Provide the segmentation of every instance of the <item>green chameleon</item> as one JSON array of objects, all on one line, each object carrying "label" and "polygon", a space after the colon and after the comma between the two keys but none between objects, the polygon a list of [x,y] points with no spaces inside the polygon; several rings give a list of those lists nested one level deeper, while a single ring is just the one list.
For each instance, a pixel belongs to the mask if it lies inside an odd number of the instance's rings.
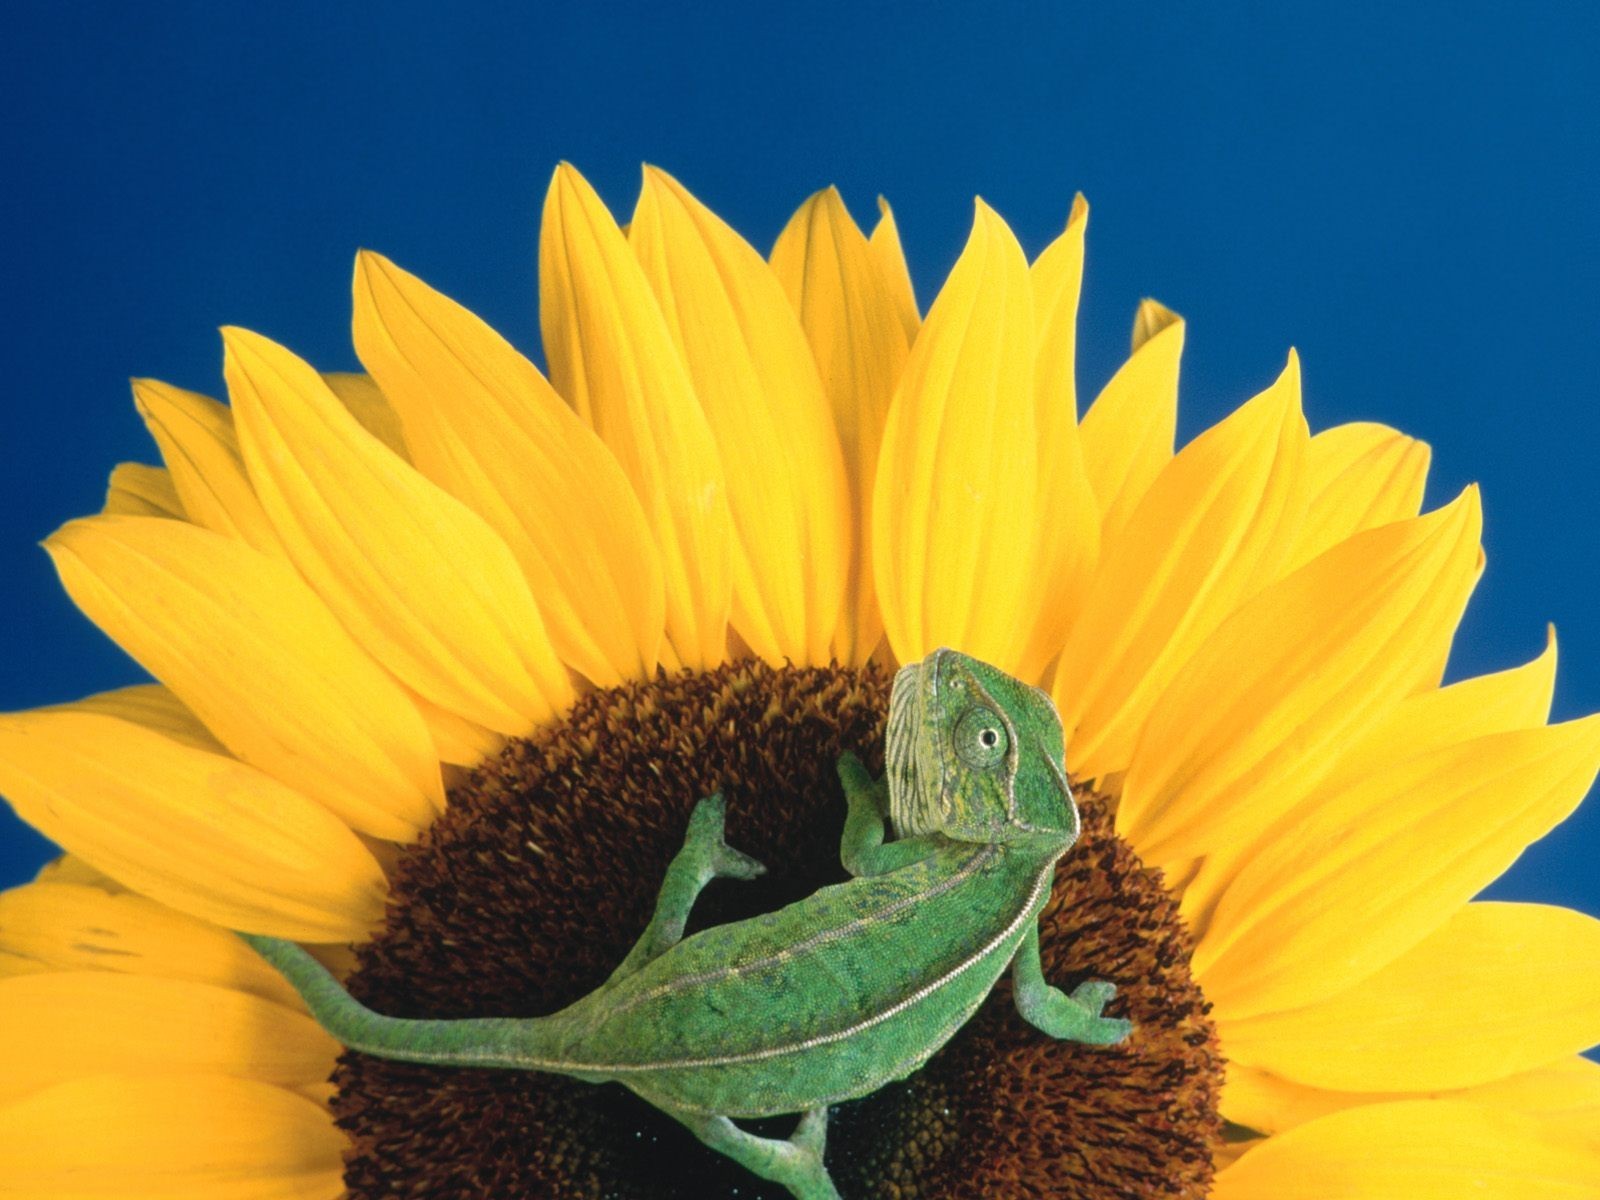
[{"label": "green chameleon", "polygon": [[[1097,1045],[1120,1043],[1130,1032],[1130,1022],[1099,1015],[1116,987],[1090,980],[1068,995],[1044,980],[1036,921],[1050,894],[1056,862],[1078,839],[1079,820],[1064,768],[1061,723],[1048,695],[966,655],[943,649],[898,671],[891,694],[884,780],[873,781],[857,758],[846,753],[837,764],[848,806],[840,857],[853,878],[772,913],[682,936],[694,900],[713,877],[750,879],[765,868],[723,841],[725,804],[719,794],[698,802],[684,844],[668,868],[649,925],[624,961],[599,988],[556,1014],[526,1019],[411,1020],[383,1016],[361,1005],[302,948],[280,939],[244,935],[298,990],[323,1028],[348,1048],[385,1058],[436,1065],[552,1072],[595,1083],[617,1081],[686,1126],[708,1146],[804,1200],[839,1200],[823,1159],[829,1105],[862,1097],[917,1070],[967,1022],[1009,964],[1013,968],[1017,1009],[1049,1037]],[[734,1121],[801,1113],[788,1139],[756,1136]],[[885,798],[898,838],[885,841]]]}]

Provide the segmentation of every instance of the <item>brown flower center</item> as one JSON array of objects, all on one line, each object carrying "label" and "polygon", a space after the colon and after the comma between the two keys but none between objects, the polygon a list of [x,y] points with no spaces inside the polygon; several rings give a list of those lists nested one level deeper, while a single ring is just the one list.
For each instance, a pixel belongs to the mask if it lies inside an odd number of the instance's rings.
[{"label": "brown flower center", "polygon": [[[411,1017],[530,1016],[555,1011],[602,983],[644,927],[694,801],[720,787],[728,799],[728,842],[769,865],[758,882],[716,881],[697,904],[692,930],[769,911],[846,877],[837,858],[844,806],[833,763],[848,748],[879,771],[890,678],[879,669],[772,668],[744,661],[706,673],[683,673],[584,696],[563,724],[512,745],[453,793],[450,811],[400,860],[385,931],[363,950],[350,988],[379,1011]],[[1188,972],[1192,944],[1160,879],[1114,836],[1104,799],[1083,794],[1084,837],[1062,861],[1040,926],[1046,978],[1068,989],[1091,975],[1120,985],[1108,1014],[1132,1017],[1136,1032],[1125,1045],[1101,1049],[1054,1041],[1019,1019],[1005,981],[970,1023],[915,1076],[833,1110],[826,1161],[845,1200],[989,1197],[1204,1197],[1209,1187],[1222,1065],[1204,999]],[[335,1116],[354,1141],[346,1173],[351,1200],[412,1196],[435,1200],[703,1200],[785,1200],[786,1194],[704,1148],[683,1128],[622,1088],[533,1073],[436,1068],[385,1061],[347,1052],[336,1071]],[[751,1127],[781,1137],[790,1121]]]}]

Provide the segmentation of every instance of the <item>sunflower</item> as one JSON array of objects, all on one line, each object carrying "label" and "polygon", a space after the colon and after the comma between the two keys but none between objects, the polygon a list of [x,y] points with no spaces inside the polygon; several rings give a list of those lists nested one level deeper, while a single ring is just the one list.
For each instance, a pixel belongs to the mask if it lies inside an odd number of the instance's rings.
[{"label": "sunflower", "polygon": [[651,170],[627,226],[565,165],[551,182],[539,246],[545,375],[472,314],[376,253],[357,258],[353,341],[366,375],[325,375],[259,334],[224,329],[227,404],[149,380],[133,390],[166,465],[118,467],[103,514],[65,524],[46,544],[72,600],[159,682],[0,718],[0,792],[66,855],[0,901],[0,1192],[30,1197],[753,1196],[752,1181],[627,1093],[528,1073],[449,1071],[343,1054],[233,929],[303,941],[370,1003],[401,1015],[532,1015],[568,1002],[603,979],[639,931],[690,804],[720,783],[730,798],[730,839],[776,867],[759,885],[711,889],[704,920],[740,917],[830,882],[842,804],[829,772],[844,748],[880,763],[890,670],[941,645],[959,648],[1049,688],[1062,713],[1086,835],[1061,866],[1041,937],[1049,977],[1111,977],[1136,1032],[1126,1045],[1096,1050],[1042,1039],[996,998],[919,1074],[836,1112],[829,1165],[847,1197],[1578,1197],[1600,1192],[1600,1066],[1577,1055],[1600,1038],[1600,922],[1566,909],[1472,898],[1579,803],[1600,765],[1600,717],[1548,725],[1555,643],[1523,667],[1442,685],[1452,637],[1482,567],[1476,491],[1422,514],[1428,447],[1377,423],[1307,431],[1294,355],[1271,387],[1174,452],[1182,319],[1152,300],[1138,308],[1131,355],[1079,420],[1073,346],[1088,210],[1080,197],[1060,237],[1030,264],[1002,219],[980,202],[968,244],[922,319],[887,206],[868,237],[830,189],[806,201],[765,259],[669,176]]}]

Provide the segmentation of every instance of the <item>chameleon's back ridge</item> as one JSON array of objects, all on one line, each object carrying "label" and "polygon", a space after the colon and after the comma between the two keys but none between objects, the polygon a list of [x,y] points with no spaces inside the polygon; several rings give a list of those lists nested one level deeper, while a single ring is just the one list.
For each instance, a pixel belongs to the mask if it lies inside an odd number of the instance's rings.
[{"label": "chameleon's back ridge", "polygon": [[[438,911],[400,940],[380,936],[351,985],[378,1017],[400,1019],[374,1042],[360,1023],[340,1027],[332,1009],[318,1012],[334,1035],[368,1054],[346,1057],[336,1081],[347,1129],[377,1128],[383,1109],[359,1099],[376,1088],[417,1088],[421,1108],[453,1108],[464,1127],[434,1126],[430,1155],[473,1125],[445,1095],[490,1088],[499,1111],[543,1137],[553,1121],[515,1116],[520,1111],[615,1110],[652,1144],[668,1135],[606,1080],[631,1090],[735,1163],[707,1159],[688,1179],[737,1181],[750,1170],[782,1186],[747,1195],[848,1196],[882,1145],[857,1116],[910,1103],[940,1077],[927,1058],[968,1025],[1000,1028],[973,1013],[1010,966],[1037,1054],[1061,1036],[1116,1047],[1082,1052],[1124,1062],[1127,1025],[1108,989],[1064,977],[1065,993],[1039,975],[1036,920],[1079,827],[1060,765],[1029,771],[1023,755],[993,759],[1015,784],[946,802],[950,829],[898,837],[889,782],[880,776],[887,678],[838,672],[778,673],[744,667],[746,677],[780,676],[804,688],[795,722],[766,720],[774,706],[745,687],[718,690],[728,727],[753,730],[723,747],[685,745],[679,763],[648,766],[600,748],[578,788],[543,800],[522,864],[543,900],[504,899],[492,960],[478,959],[482,987],[417,992],[441,941],[462,945],[456,914]],[[627,828],[596,829],[605,780],[644,769],[656,777],[634,861]],[[870,772],[848,758],[839,764],[824,744],[809,779],[795,780],[808,707],[841,723],[841,741],[875,764]],[[461,823],[451,880],[486,857],[466,854],[469,829],[491,816],[471,811],[497,781],[481,778],[453,798]],[[381,1195],[383,1172],[405,1170],[375,1151],[351,1162],[351,1196]],[[607,1172],[627,1173],[636,1156],[621,1128],[589,1140]],[[732,1122],[779,1113],[808,1114],[793,1138],[758,1137]],[[568,1194],[545,1187],[552,1160],[532,1153],[517,1177],[532,1194]],[[403,866],[397,887],[415,914],[438,889]],[[616,1195],[683,1195],[642,1165],[649,1188]],[[1002,711],[996,729],[1009,742],[1031,716]],[[656,921],[630,949],[651,904],[638,897],[660,890]],[[925,774],[948,779],[963,753],[954,750]],[[968,721],[968,758],[994,752]],[[298,986],[302,981],[280,947],[262,945]],[[570,954],[516,950],[560,937]],[[762,796],[783,796],[783,822],[762,811]],[[951,1127],[945,1157],[969,1153]],[[384,1063],[405,1058],[434,1065],[423,1070]],[[962,686],[986,686],[974,663]],[[629,894],[639,918],[617,917]],[[568,870],[566,881],[549,876],[552,859]],[[574,729],[572,745],[601,745]],[[721,801],[701,799],[724,783]]]}]

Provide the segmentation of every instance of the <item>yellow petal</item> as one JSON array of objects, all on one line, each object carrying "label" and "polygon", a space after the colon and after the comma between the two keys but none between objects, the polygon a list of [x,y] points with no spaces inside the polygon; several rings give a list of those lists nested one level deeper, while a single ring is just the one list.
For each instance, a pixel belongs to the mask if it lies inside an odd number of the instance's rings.
[{"label": "yellow petal", "polygon": [[878,201],[879,219],[870,236],[869,245],[880,266],[881,275],[889,283],[908,343],[914,342],[920,330],[921,316],[894,215],[886,198],[879,196]]},{"label": "yellow petal", "polygon": [[1600,1153],[1600,1063],[1579,1055],[1549,1065],[1462,1091],[1461,1097],[1491,1107],[1504,1107],[1537,1115],[1544,1128],[1572,1142]]},{"label": "yellow petal", "polygon": [[103,508],[104,513],[148,516],[183,520],[187,517],[170,474],[165,469],[133,463],[123,463],[112,471]]},{"label": "yellow petal", "polygon": [[1545,652],[1523,666],[1466,680],[1402,698],[1364,738],[1350,745],[1318,792],[1326,796],[1377,770],[1485,735],[1537,727],[1547,723],[1553,698],[1557,660],[1557,650],[1554,627],[1548,627]]},{"label": "yellow petal", "polygon": [[1081,194],[1076,197],[1065,232],[1043,252],[1030,269],[1038,343],[1035,373],[1039,459],[1038,563],[1036,581],[1042,603],[1024,663],[1024,677],[1035,678],[1059,652],[1084,603],[1100,553],[1100,511],[1087,472],[1077,421],[1075,377],[1076,324],[1083,269],[1088,206]]},{"label": "yellow petal", "polygon": [[1336,747],[1351,743],[1376,723],[1440,640],[1454,630],[1475,577],[1481,515],[1475,490],[1433,514],[1358,534],[1257,595],[1218,627],[1173,680],[1142,730],[1118,809],[1118,828],[1149,862],[1198,856],[1272,822],[1333,767]]},{"label": "yellow petal", "polygon": [[35,883],[61,883],[92,887],[110,893],[120,893],[127,890],[123,885],[76,856],[69,854],[63,854],[41,866],[35,877]]},{"label": "yellow petal", "polygon": [[288,982],[235,934],[130,892],[114,893],[83,884],[38,881],[0,893],[0,952],[16,956],[51,972],[94,971],[142,975],[209,985],[299,1009],[302,1003]]},{"label": "yellow petal", "polygon": [[547,194],[540,240],[540,316],[551,379],[560,394],[590,423],[616,456],[642,504],[660,554],[665,582],[666,628],[673,658],[683,666],[705,668],[723,660],[732,587],[733,531],[724,474],[714,437],[655,297],[624,236],[588,182],[565,163],[556,172]]},{"label": "yellow petal", "polygon": [[1409,1091],[1469,1087],[1548,1064],[1600,1042],[1600,921],[1563,908],[1524,904],[1482,903],[1468,905],[1434,932],[1372,975],[1356,965],[1350,977],[1361,981],[1307,1007],[1230,1020],[1223,1005],[1219,1031],[1230,1057],[1296,1082],[1322,1088],[1358,1091]]},{"label": "yellow petal", "polygon": [[1261,1133],[1277,1134],[1335,1112],[1361,1105],[1417,1098],[1403,1094],[1335,1092],[1312,1088],[1285,1080],[1261,1069],[1230,1058],[1226,1065],[1225,1082],[1219,1108],[1225,1120]]},{"label": "yellow petal", "polygon": [[185,523],[130,517],[100,517],[68,523],[45,543],[67,590],[79,608],[181,700],[233,754],[320,802],[356,828],[383,838],[409,841],[443,809],[444,795],[431,742],[421,718],[390,677],[365,654],[287,563],[231,539]]},{"label": "yellow petal", "polygon": [[910,661],[944,645],[957,649],[1015,671],[1031,631],[1027,623],[1034,608],[1033,581],[1018,566],[1028,562],[1037,510],[1032,300],[1025,261],[1012,233],[981,200],[967,246],[947,281],[912,352],[888,416],[873,499],[873,547],[875,580],[890,645],[900,661]]},{"label": "yellow petal", "polygon": [[321,375],[328,387],[362,427],[383,443],[392,453],[408,462],[413,461],[410,447],[407,443],[401,415],[375,379],[366,373],[328,372]]},{"label": "yellow petal", "polygon": [[377,254],[362,252],[356,266],[354,333],[357,352],[402,415],[415,447],[414,460],[423,473],[474,509],[499,533],[518,559],[562,659],[600,687],[653,674],[665,619],[661,564],[642,509],[617,461],[594,432],[575,415],[533,365],[476,316]]},{"label": "yellow petal", "polygon": [[1308,462],[1311,502],[1286,569],[1293,570],[1356,532],[1419,514],[1431,455],[1430,446],[1377,423],[1350,423],[1322,431],[1311,440]]},{"label": "yellow petal", "polygon": [[404,688],[426,724],[437,756],[441,762],[471,768],[498,754],[506,743],[505,737],[433,703],[410,689]]},{"label": "yellow petal", "polygon": [[8,1194],[24,1200],[334,1200],[343,1194],[343,1153],[348,1143],[323,1107],[304,1097],[263,1082],[208,1075],[141,1077],[103,1075],[63,1083],[0,1110],[0,1174]]},{"label": "yellow petal", "polygon": [[386,883],[375,859],[348,827],[325,809],[255,769],[230,758],[204,753],[131,723],[95,713],[43,710],[0,717],[0,790],[22,818],[69,851],[137,891],[170,906],[225,927],[308,941],[362,940],[382,912]]},{"label": "yellow petal", "polygon": [[1429,1090],[1423,1093],[1332,1091],[1290,1081],[1256,1067],[1230,1060],[1221,1105],[1222,1114],[1231,1122],[1272,1135],[1332,1113],[1357,1106],[1420,1098],[1458,1100],[1535,1116],[1543,1127],[1575,1142],[1600,1150],[1600,1064],[1577,1055],[1557,1062],[1469,1088]]},{"label": "yellow petal", "polygon": [[1181,888],[1183,914],[1198,941],[1212,943],[1207,953],[1217,948],[1210,929],[1214,909],[1220,896],[1245,864],[1279,841],[1284,824],[1294,822],[1372,771],[1490,733],[1543,726],[1549,714],[1555,678],[1556,646],[1552,627],[1545,652],[1524,666],[1404,697],[1388,711],[1368,733],[1343,752],[1327,776],[1273,823],[1214,849]]},{"label": "yellow petal", "polygon": [[238,539],[265,553],[282,554],[282,548],[247,476],[232,418],[226,407],[211,398],[156,381],[137,379],[132,382],[135,404],[161,451],[188,520],[214,532]]},{"label": "yellow petal", "polygon": [[1208,1200],[1464,1200],[1581,1200],[1600,1191],[1600,1156],[1547,1132],[1532,1118],[1460,1102],[1407,1101],[1354,1108],[1322,1118],[1264,1141],[1217,1175]]},{"label": "yellow petal", "polygon": [[[1149,299],[1142,303],[1135,322],[1135,345],[1131,356],[1106,385],[1082,420],[1080,433],[1086,468],[1103,517],[1102,536],[1105,545],[1115,541],[1157,474],[1172,457],[1176,423],[1178,375],[1185,328],[1182,318]],[[1141,330],[1157,330],[1140,340]]]},{"label": "yellow petal", "polygon": [[853,551],[849,493],[838,435],[807,339],[777,277],[759,254],[668,174],[648,167],[628,238],[673,335],[720,450],[735,531],[733,627],[756,654],[771,664],[829,662]]},{"label": "yellow petal", "polygon": [[270,340],[243,330],[226,329],[225,370],[245,460],[265,508],[297,568],[361,645],[396,676],[434,702],[500,732],[519,735],[564,709],[572,698],[571,683],[551,646],[527,585],[508,548],[479,517],[388,451],[349,414],[310,367]]},{"label": "yellow petal", "polygon": [[90,696],[61,708],[100,713],[136,723],[197,749],[219,754],[227,753],[226,749],[194,714],[166,687],[156,684],[132,686]]},{"label": "yellow petal", "polygon": [[109,1072],[124,1074],[224,1074],[287,1086],[300,1086],[321,1081],[330,1074],[340,1047],[308,1014],[256,996],[206,983],[90,970],[0,978],[0,1104],[74,1077]]},{"label": "yellow petal", "polygon": [[786,290],[810,344],[835,421],[849,479],[855,547],[846,586],[846,600],[834,646],[840,661],[854,666],[865,663],[883,635],[873,582],[870,552],[870,503],[887,410],[909,353],[909,339],[897,306],[894,281],[852,220],[835,188],[816,193],[799,209],[779,237],[771,257],[772,268]]},{"label": "yellow petal", "polygon": [[1276,577],[1305,505],[1304,463],[1308,434],[1301,411],[1298,362],[1292,355],[1277,383],[1190,444],[1162,470],[1128,523],[1125,534],[1108,545],[1085,608],[1060,656],[1053,689],[1068,736],[1068,764],[1079,777],[1098,778],[1128,768],[1140,729],[1168,685],[1207,637],[1245,601]]},{"label": "yellow petal", "polygon": [[1219,901],[1211,932],[1198,950],[1193,964],[1219,1014],[1233,1019],[1313,1004],[1365,978],[1436,931],[1460,906],[1510,866],[1525,846],[1545,834],[1577,806],[1600,769],[1600,716],[1548,727],[1488,735],[1371,774],[1286,827],[1245,866]]}]

